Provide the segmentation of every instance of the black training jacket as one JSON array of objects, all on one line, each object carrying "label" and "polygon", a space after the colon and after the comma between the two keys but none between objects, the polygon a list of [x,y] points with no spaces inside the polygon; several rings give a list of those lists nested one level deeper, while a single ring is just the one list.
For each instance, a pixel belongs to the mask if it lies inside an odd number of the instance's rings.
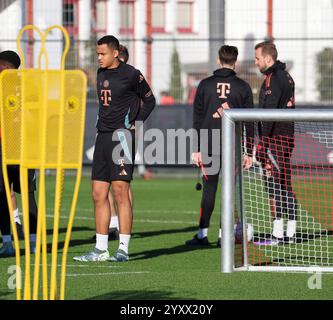
[{"label": "black training jacket", "polygon": [[[237,77],[234,70],[227,68],[222,68],[215,71],[212,76],[209,77],[202,80],[199,85],[195,96],[193,114],[193,128],[198,132],[199,141],[194,141],[194,151],[200,151],[200,129],[209,129],[208,149],[208,153],[215,154],[214,150],[220,150],[220,148],[211,149],[211,129],[221,129],[221,116],[224,107],[235,108],[253,108],[253,95],[250,87],[248,83]],[[250,123],[246,123],[247,147],[247,152],[252,155],[252,143],[254,131],[254,125]]]},{"label": "black training jacket", "polygon": [[[276,61],[276,63],[264,72],[266,78],[261,87],[259,98],[259,107],[264,108],[280,109],[295,108],[295,88],[294,81],[290,75],[286,70],[286,65],[280,61]],[[261,122],[259,125],[259,134],[263,137],[272,137],[277,135],[288,136],[294,136],[294,123],[292,122],[285,123],[281,122]]]},{"label": "black training jacket", "polygon": [[122,128],[130,128],[135,121],[145,121],[154,108],[156,103],[155,98],[148,84],[140,71],[136,69],[132,66],[121,62],[117,68],[110,69],[102,68],[98,69],[97,74],[97,91],[99,102],[99,112],[96,126],[99,132],[107,132]]}]

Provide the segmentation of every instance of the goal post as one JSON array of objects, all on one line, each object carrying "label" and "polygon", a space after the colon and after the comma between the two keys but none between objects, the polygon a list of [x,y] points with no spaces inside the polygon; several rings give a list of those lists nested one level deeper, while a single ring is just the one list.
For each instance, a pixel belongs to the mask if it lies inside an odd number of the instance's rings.
[{"label": "goal post", "polygon": [[[221,253],[221,271],[225,273],[236,271],[274,271],[333,272],[333,110],[327,109],[233,109],[224,111],[222,119],[222,151],[221,226],[222,230]],[[268,169],[259,160],[259,149],[253,155],[254,165],[248,170],[239,170],[237,190],[240,194],[240,219],[239,226],[234,225],[235,197],[236,192],[235,179],[237,164],[241,169],[239,153],[235,152],[243,146],[242,122],[275,122],[281,127],[288,122],[294,123],[294,132],[290,150],[291,156],[287,165],[279,157],[280,147],[288,151],[289,140],[281,134],[277,144],[273,138],[269,145],[265,145],[272,169]],[[287,178],[278,175],[288,167],[287,173]],[[253,148],[258,148],[258,137],[256,137]],[[235,234],[238,241],[240,233],[242,238],[239,244],[235,242]],[[290,190],[283,185],[288,178]]]}]

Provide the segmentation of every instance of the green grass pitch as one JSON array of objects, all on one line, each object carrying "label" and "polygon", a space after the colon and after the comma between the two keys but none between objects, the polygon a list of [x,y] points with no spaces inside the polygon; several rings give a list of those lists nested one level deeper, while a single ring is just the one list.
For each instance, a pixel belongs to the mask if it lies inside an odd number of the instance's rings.
[{"label": "green grass pitch", "polygon": [[[156,300],[165,299],[209,299],[213,300],[230,299],[333,299],[333,274],[322,274],[321,289],[309,289],[308,284],[309,278],[314,274],[304,273],[268,273],[240,272],[229,274],[221,274],[221,251],[216,246],[218,232],[220,203],[218,197],[208,237],[213,245],[204,249],[196,249],[185,247],[184,242],[193,237],[197,229],[198,215],[201,193],[194,190],[196,179],[156,179],[149,181],[135,179],[132,184],[135,202],[133,233],[130,245],[130,262],[115,264],[110,262],[92,263],[79,263],[72,260],[73,256],[87,252],[94,247],[94,224],[90,182],[89,177],[82,177],[78,202],[67,262],[66,299],[113,299],[120,300],[133,299]],[[15,258],[0,259],[0,299],[15,299],[15,291],[8,288],[9,267],[15,264]],[[65,234],[71,188],[65,187],[60,223],[60,247],[62,246]],[[49,200],[48,225],[49,242],[51,242],[52,228],[52,205]],[[109,241],[109,249],[111,254],[117,249],[118,241]],[[52,188],[48,186],[48,197],[52,200]],[[75,181],[73,176],[70,181]]]}]

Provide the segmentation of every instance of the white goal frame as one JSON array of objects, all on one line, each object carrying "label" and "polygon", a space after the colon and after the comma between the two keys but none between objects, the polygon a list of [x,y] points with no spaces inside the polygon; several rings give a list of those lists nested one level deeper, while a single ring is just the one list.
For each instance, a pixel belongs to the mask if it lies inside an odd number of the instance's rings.
[{"label": "white goal frame", "polygon": [[[231,109],[224,111],[222,118],[222,137],[221,139],[223,148],[222,157],[222,178],[221,199],[221,227],[222,231],[221,248],[221,271],[224,273],[230,273],[236,271],[255,271],[310,272],[333,272],[333,267],[309,266],[252,266],[248,264],[247,256],[244,255],[244,266],[236,268],[234,262],[234,249],[235,244],[234,237],[234,209],[235,187],[235,151],[237,147],[236,139],[239,142],[241,138],[241,122],[245,121],[250,122],[266,121],[287,122],[301,121],[302,122],[333,122],[333,110],[329,109]],[[247,240],[243,242],[244,253],[245,253]],[[244,220],[243,218],[243,234],[246,234]],[[240,196],[242,203],[242,193]],[[241,204],[241,211],[243,210]]]}]

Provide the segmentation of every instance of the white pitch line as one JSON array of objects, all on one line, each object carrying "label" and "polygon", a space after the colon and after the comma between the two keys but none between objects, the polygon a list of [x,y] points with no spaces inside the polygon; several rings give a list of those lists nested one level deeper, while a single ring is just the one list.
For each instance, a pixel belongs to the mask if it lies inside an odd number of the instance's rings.
[{"label": "white pitch line", "polygon": [[[173,213],[178,212],[176,213],[183,214],[194,214],[199,215],[199,212],[194,210],[180,210],[176,209],[172,210],[162,210],[158,209],[154,210],[150,210],[138,209],[139,210],[134,209],[134,214],[135,212],[142,213],[156,213],[156,212],[164,214]],[[76,211],[87,212],[91,212],[92,215],[93,213],[93,209],[83,208],[77,208]],[[67,212],[71,209],[67,208],[69,209],[61,209],[62,212]],[[51,208],[47,208],[47,211],[52,211],[55,209]]]},{"label": "white pitch line", "polygon": [[114,275],[132,274],[142,274],[151,273],[147,271],[138,271],[136,272],[123,272],[105,273],[95,273],[77,274],[69,274],[65,275],[68,277],[72,277],[89,276],[97,276]]},{"label": "white pitch line", "polygon": [[[78,264],[66,265],[66,268],[74,267],[83,268],[87,267],[96,268],[111,268],[109,269],[116,268],[121,268],[121,266],[99,265],[95,263],[93,264]],[[58,264],[57,267],[62,267],[62,265],[60,264]],[[49,267],[53,265],[49,264],[47,266]],[[31,264],[31,266],[35,266],[35,264]],[[39,265],[42,267],[42,264]]]},{"label": "white pitch line", "polygon": [[[148,223],[175,224],[186,224],[193,225],[193,222],[187,221],[169,220],[161,220],[143,219],[134,219],[134,222],[137,223]],[[75,220],[83,220],[94,221],[95,219],[91,217],[89,217],[75,216]],[[68,219],[68,216],[60,216],[61,219]],[[54,216],[52,215],[46,215],[47,218],[54,218]]]},{"label": "white pitch line", "polygon": [[[91,221],[96,219],[93,219],[95,218],[89,217],[75,216],[75,219],[78,220],[87,220]],[[46,217],[49,218],[54,218],[54,215],[47,214]],[[66,216],[60,216],[60,219],[67,219],[70,217]]]},{"label": "white pitch line", "polygon": [[145,223],[154,223],[171,224],[186,224],[193,225],[193,222],[186,221],[170,220],[161,220],[143,219],[134,219],[134,222]]},{"label": "white pitch line", "polygon": [[[71,265],[66,265],[66,267],[78,267],[82,268],[86,267],[101,268],[121,268],[121,266],[109,266],[105,265],[89,264],[90,265],[84,264],[75,264]],[[62,265],[57,265],[60,266]]]}]

